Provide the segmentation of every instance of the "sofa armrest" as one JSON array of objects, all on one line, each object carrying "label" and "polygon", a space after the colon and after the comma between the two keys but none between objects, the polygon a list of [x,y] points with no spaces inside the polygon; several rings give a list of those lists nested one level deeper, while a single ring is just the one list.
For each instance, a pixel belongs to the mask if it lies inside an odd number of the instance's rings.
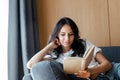
[{"label": "sofa armrest", "polygon": [[107,46],[105,47],[100,47],[102,50],[103,55],[111,62],[120,62],[120,46]]}]

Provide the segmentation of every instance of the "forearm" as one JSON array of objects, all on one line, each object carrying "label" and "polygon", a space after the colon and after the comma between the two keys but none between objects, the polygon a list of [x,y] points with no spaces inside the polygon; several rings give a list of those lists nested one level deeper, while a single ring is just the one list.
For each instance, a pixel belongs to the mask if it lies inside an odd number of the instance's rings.
[{"label": "forearm", "polygon": [[109,70],[110,70],[112,66],[111,65],[110,63],[106,61],[106,62],[103,63],[99,65],[92,68],[89,68],[88,71],[90,72],[91,76],[90,77],[91,79],[95,79],[100,73],[104,73]]},{"label": "forearm", "polygon": [[50,45],[47,45],[47,46],[37,53],[29,60],[27,64],[27,68],[31,69],[32,66],[36,63],[42,60],[43,60],[44,57],[51,49]]}]

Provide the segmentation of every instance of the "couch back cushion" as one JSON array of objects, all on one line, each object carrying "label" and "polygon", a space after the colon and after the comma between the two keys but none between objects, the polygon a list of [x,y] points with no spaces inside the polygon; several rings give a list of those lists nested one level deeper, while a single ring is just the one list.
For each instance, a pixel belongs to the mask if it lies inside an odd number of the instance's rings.
[{"label": "couch back cushion", "polygon": [[100,47],[102,50],[103,55],[111,62],[120,62],[120,46],[109,46],[107,47]]}]

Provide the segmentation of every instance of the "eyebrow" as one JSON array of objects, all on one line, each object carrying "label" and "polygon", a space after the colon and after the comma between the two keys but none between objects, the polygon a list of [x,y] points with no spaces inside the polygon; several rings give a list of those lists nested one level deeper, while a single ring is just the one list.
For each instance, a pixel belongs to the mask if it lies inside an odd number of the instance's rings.
[{"label": "eyebrow", "polygon": [[[62,33],[66,33],[64,32],[59,32]],[[70,32],[68,33],[72,33],[74,32]]]}]

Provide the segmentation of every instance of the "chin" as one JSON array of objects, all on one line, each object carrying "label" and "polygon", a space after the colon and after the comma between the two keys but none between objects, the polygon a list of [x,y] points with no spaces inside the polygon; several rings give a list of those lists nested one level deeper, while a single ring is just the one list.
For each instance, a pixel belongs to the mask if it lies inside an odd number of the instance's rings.
[{"label": "chin", "polygon": [[65,47],[70,47],[70,45],[62,45]]}]

